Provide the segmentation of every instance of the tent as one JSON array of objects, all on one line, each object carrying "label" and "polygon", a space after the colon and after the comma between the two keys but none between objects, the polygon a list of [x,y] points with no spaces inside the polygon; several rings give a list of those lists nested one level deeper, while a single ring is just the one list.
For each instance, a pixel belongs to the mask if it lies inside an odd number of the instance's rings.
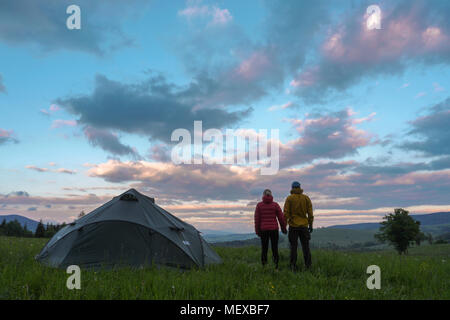
[{"label": "tent", "polygon": [[70,265],[76,265],[87,268],[109,268],[120,265],[138,267],[152,264],[170,266],[186,269],[196,266],[200,267],[215,263],[221,263],[221,259],[202,237],[196,228],[181,220],[155,204],[154,199],[140,193],[134,189],[130,189],[58,231],[50,240],[36,257],[38,261],[47,266],[65,268]]}]

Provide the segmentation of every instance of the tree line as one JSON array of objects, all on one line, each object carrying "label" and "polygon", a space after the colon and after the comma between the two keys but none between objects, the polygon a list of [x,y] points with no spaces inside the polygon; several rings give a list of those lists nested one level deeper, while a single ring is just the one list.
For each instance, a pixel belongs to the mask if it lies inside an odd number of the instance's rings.
[{"label": "tree line", "polygon": [[34,233],[28,229],[26,225],[22,225],[18,220],[14,220],[7,223],[5,218],[2,222],[0,225],[0,236],[30,237],[41,238],[51,238],[57,232],[66,225],[66,223],[58,224],[54,224],[50,223],[44,224],[41,219]]}]

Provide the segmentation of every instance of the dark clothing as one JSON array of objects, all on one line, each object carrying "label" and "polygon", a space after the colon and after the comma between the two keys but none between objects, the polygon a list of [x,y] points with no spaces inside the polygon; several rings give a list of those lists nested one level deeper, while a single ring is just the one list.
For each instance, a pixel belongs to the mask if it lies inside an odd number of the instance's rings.
[{"label": "dark clothing", "polygon": [[264,231],[260,231],[260,233],[262,248],[261,261],[263,265],[267,264],[267,256],[268,252],[269,240],[270,239],[272,251],[273,260],[277,268],[278,266],[279,257],[278,250],[278,243],[279,235],[278,230],[266,230]]},{"label": "dark clothing", "polygon": [[296,267],[297,257],[298,238],[300,238],[301,246],[302,246],[303,254],[305,265],[308,269],[310,267],[312,262],[311,259],[311,255],[309,245],[309,241],[311,237],[310,233],[307,227],[293,227],[289,226],[289,232],[288,236],[290,245],[290,261],[291,267]]}]

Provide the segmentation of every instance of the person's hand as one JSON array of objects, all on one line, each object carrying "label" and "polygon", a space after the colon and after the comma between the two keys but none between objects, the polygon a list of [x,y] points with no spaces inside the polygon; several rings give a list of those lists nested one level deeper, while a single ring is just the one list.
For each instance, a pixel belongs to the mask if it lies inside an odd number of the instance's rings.
[{"label": "person's hand", "polygon": [[259,238],[261,236],[259,232],[256,233],[256,234]]},{"label": "person's hand", "polygon": [[282,232],[283,234],[287,234],[287,230],[285,229],[283,229]]},{"label": "person's hand", "polygon": [[311,234],[313,232],[313,228],[311,224],[308,228],[308,230]]}]

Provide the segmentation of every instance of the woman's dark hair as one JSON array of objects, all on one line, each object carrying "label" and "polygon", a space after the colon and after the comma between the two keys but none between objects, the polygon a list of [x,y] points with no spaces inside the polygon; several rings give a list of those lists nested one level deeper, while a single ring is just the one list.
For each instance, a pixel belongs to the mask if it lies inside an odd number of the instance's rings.
[{"label": "woman's dark hair", "polygon": [[271,190],[270,189],[266,189],[263,191],[263,195],[267,194],[266,193],[266,192],[270,192],[272,194]]}]

